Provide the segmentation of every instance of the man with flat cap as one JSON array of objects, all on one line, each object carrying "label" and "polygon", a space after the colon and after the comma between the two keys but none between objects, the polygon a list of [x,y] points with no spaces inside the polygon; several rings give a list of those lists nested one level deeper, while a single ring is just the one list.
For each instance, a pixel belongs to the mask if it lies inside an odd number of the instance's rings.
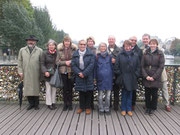
[{"label": "man with flat cap", "polygon": [[18,72],[21,78],[22,80],[23,78],[24,92],[23,91],[25,97],[26,96],[28,100],[29,104],[29,107],[26,109],[29,110],[33,108],[36,110],[40,109],[39,108],[39,100],[40,82],[40,59],[43,52],[41,48],[37,47],[36,44],[38,41],[38,40],[34,35],[30,35],[29,38],[26,39],[27,44],[28,45],[20,49],[18,57]]}]

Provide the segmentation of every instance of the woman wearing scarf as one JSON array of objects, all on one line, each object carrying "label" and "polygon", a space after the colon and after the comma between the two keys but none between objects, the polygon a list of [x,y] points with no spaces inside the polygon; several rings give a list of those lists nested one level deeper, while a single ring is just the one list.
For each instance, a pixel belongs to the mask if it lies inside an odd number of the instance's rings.
[{"label": "woman wearing scarf", "polygon": [[47,50],[43,52],[41,64],[41,68],[43,75],[44,80],[43,78],[44,81],[45,79],[46,93],[46,104],[50,110],[52,110],[56,109],[55,102],[56,104],[56,88],[51,86],[49,83],[50,79],[50,78],[54,73],[56,67],[55,62],[57,54],[56,51],[56,42],[53,40],[49,40],[47,46]]},{"label": "woman wearing scarf", "polygon": [[63,111],[66,111],[67,109],[72,110],[72,91],[73,85],[74,83],[72,77],[73,79],[73,74],[71,68],[71,61],[73,53],[77,50],[77,46],[76,45],[72,43],[71,38],[69,36],[65,36],[62,44],[61,42],[57,47],[58,53],[57,52],[56,64],[59,65],[59,71],[60,71],[64,86],[63,89],[63,98],[64,104]]},{"label": "woman wearing scarf", "polygon": [[[104,112],[108,114],[110,113],[110,96],[112,88],[113,74],[113,69],[111,59],[112,59],[110,55],[109,55],[107,51],[107,47],[106,43],[100,43],[99,48],[100,53],[98,53],[96,57],[95,70],[95,77],[97,84],[98,96],[99,106],[99,110],[100,114],[103,114]],[[105,93],[105,103],[103,103],[103,97]]]},{"label": "woman wearing scarf", "polygon": [[154,111],[158,108],[157,107],[158,91],[159,90],[157,89],[162,87],[161,79],[161,75],[164,67],[165,60],[164,57],[163,52],[158,49],[158,41],[155,39],[151,39],[149,43],[150,45],[150,46],[145,52],[142,58],[142,59],[141,63],[142,67],[143,83],[145,87],[145,97],[146,109],[145,114],[153,115]]},{"label": "woman wearing scarf", "polygon": [[87,48],[86,41],[84,40],[80,40],[78,45],[79,47],[79,49],[73,54],[72,63],[71,62],[72,68],[76,76],[75,77],[75,90],[78,91],[79,91],[79,98],[80,107],[77,112],[79,114],[84,111],[86,111],[86,114],[90,114],[91,112],[90,107],[91,109],[91,91],[94,90],[93,75],[94,67],[94,63],[95,59],[94,58],[94,54]]},{"label": "woman wearing scarf", "polygon": [[116,60],[115,67],[115,73],[117,73],[120,78],[121,82],[118,82],[123,84],[121,84],[122,88],[122,92],[121,107],[121,113],[124,117],[125,116],[127,112],[129,116],[132,116],[132,91],[136,89],[137,89],[137,78],[139,77],[140,73],[140,62],[137,54],[135,54],[132,50],[131,42],[129,40],[125,40],[123,45],[123,49],[119,54]]}]

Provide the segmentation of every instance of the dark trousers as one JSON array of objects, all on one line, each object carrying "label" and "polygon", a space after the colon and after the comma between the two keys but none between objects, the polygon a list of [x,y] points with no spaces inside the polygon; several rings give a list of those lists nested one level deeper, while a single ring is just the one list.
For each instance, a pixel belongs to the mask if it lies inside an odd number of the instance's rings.
[{"label": "dark trousers", "polygon": [[90,109],[91,107],[91,101],[92,93],[91,95],[92,91],[88,91],[84,92],[83,91],[79,91],[79,99],[80,97],[79,101],[80,105],[80,109]]},{"label": "dark trousers", "polygon": [[136,90],[133,90],[132,95],[132,106],[135,106],[136,104]]},{"label": "dark trousers", "polygon": [[37,107],[38,107],[39,103],[39,96],[27,96],[28,101],[30,105],[30,106]]},{"label": "dark trousers", "polygon": [[63,82],[64,85],[63,90],[63,97],[64,105],[67,106],[72,106],[72,86],[73,88],[72,80],[70,79],[68,79],[68,74],[61,74],[61,75]]},{"label": "dark trousers", "polygon": [[114,108],[118,108],[119,104],[119,99],[120,95],[119,97],[120,90],[119,86],[114,83],[113,87],[114,97]]},{"label": "dark trousers", "polygon": [[158,93],[158,88],[149,88],[145,87],[145,98],[146,108],[149,109],[156,110],[157,109],[157,105]]},{"label": "dark trousers", "polygon": [[91,91],[91,109],[94,109],[94,91]]}]

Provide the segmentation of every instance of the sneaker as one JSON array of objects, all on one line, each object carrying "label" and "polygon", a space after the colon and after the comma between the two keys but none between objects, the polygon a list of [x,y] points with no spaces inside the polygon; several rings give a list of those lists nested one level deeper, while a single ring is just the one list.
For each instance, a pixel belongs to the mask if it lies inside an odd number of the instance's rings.
[{"label": "sneaker", "polygon": [[167,112],[171,112],[171,108],[168,104],[166,107],[165,105],[165,109]]},{"label": "sneaker", "polygon": [[91,112],[91,110],[90,109],[86,109],[86,113],[88,116]]},{"label": "sneaker", "polygon": [[126,115],[126,111],[121,111],[121,113],[124,117]]},{"label": "sneaker", "polygon": [[77,114],[79,114],[84,111],[82,109],[78,109]]},{"label": "sneaker", "polygon": [[131,116],[133,115],[132,111],[128,111],[128,115]]}]

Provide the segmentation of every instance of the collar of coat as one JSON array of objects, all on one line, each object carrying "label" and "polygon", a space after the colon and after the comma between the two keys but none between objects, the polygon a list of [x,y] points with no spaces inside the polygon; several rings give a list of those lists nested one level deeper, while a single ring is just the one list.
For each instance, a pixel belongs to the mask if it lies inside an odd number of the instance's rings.
[{"label": "collar of coat", "polygon": [[[61,43],[57,45],[57,50],[60,51],[64,50],[64,46],[63,43]],[[76,44],[72,43],[70,47],[71,47],[72,50],[77,50],[78,48]]]},{"label": "collar of coat", "polygon": [[149,47],[146,51],[145,54],[154,54],[154,53],[163,54],[163,53],[157,46],[157,49],[152,53],[151,53],[151,49]]},{"label": "collar of coat", "polygon": [[[123,49],[120,53],[121,54],[128,56],[127,55],[127,54],[124,48]],[[134,55],[133,49],[130,54],[131,56]]]},{"label": "collar of coat", "polygon": [[[38,49],[38,48],[39,47],[35,46],[31,53],[31,54]],[[30,55],[30,52],[28,46],[27,47],[26,45],[25,49]]]},{"label": "collar of coat", "polygon": [[[93,54],[91,50],[88,49],[90,48],[86,48],[86,52],[84,56],[91,55],[93,56]],[[76,52],[74,52],[73,56],[75,57],[79,57],[79,53],[78,52],[79,48]]]}]

